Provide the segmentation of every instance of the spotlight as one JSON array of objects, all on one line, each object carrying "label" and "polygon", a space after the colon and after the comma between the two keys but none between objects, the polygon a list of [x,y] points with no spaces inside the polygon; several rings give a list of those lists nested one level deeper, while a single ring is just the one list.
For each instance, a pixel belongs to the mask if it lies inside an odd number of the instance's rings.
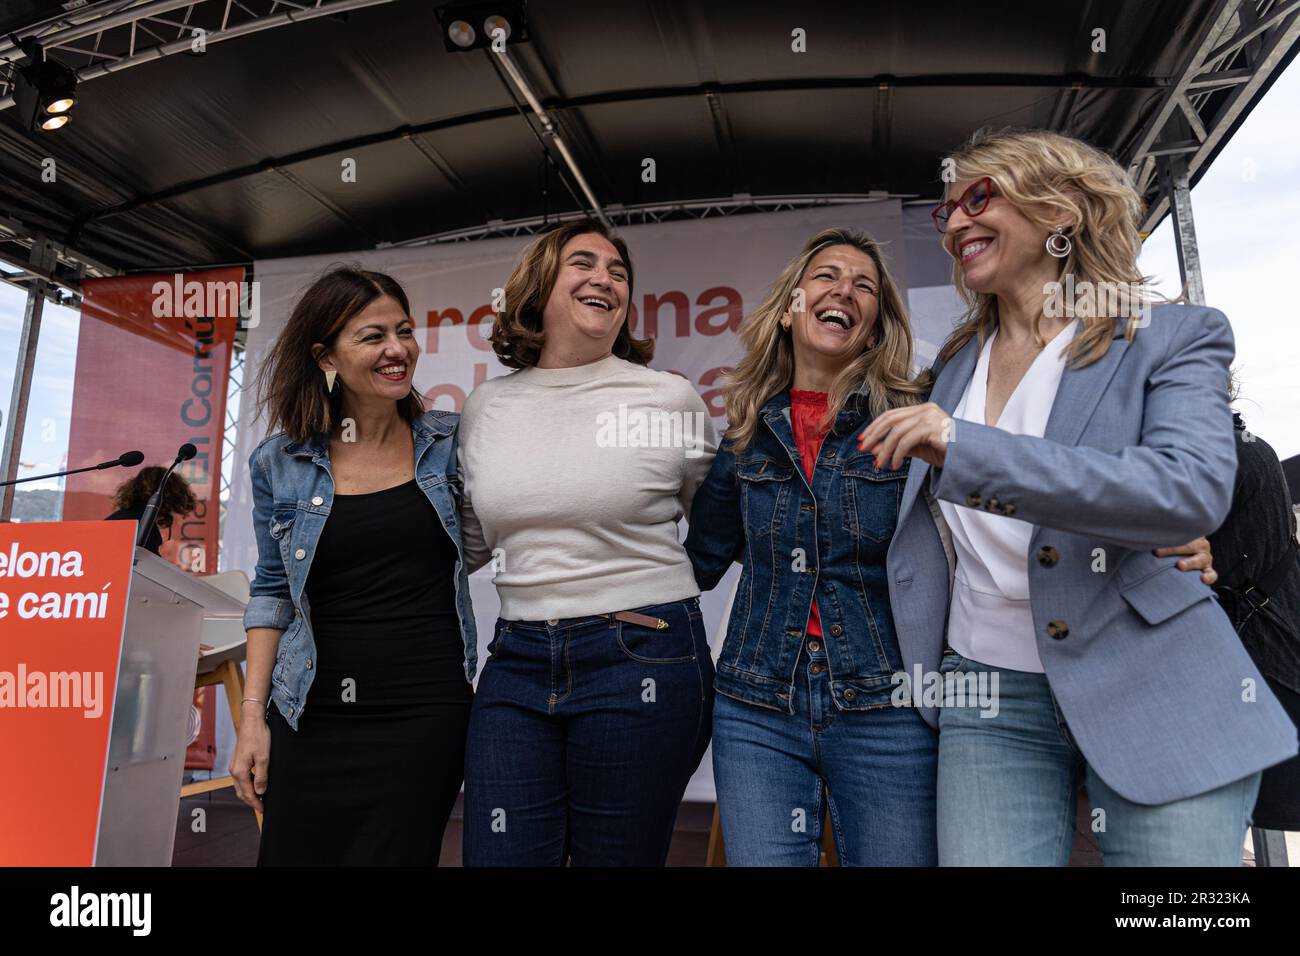
[{"label": "spotlight", "polygon": [[[506,44],[522,43],[528,39],[524,3],[519,0],[496,0],[492,2],[451,3],[437,8],[435,12],[443,31],[444,47],[450,52],[462,52],[490,48],[494,43],[497,36],[503,36]],[[474,24],[481,24],[481,31],[474,28]]]},{"label": "spotlight", "polygon": [[476,38],[475,31],[469,23],[463,20],[456,20],[449,25],[447,32],[451,42],[460,48],[467,49],[472,47]]},{"label": "spotlight", "polygon": [[67,66],[46,58],[43,49],[31,42],[24,42],[23,49],[31,61],[16,70],[14,96],[24,128],[31,130],[54,131],[66,125],[70,119],[70,112],[77,102],[75,94],[77,74]]}]

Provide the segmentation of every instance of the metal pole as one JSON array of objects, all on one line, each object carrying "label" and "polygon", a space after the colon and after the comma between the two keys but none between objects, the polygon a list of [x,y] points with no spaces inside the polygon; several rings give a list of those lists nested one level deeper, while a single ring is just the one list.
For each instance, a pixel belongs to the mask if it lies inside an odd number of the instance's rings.
[{"label": "metal pole", "polygon": [[1200,260],[1193,219],[1188,172],[1185,157],[1177,155],[1159,157],[1162,190],[1168,199],[1175,236],[1175,244],[1184,292],[1189,302],[1198,305],[1205,305],[1205,299]]},{"label": "metal pole", "polygon": [[1253,827],[1251,829],[1256,867],[1288,867],[1289,865],[1284,832]]},{"label": "metal pole", "polygon": [[[23,327],[20,336],[16,369],[5,428],[3,451],[0,461],[0,479],[11,480],[17,477],[28,405],[37,350],[47,283],[45,279],[38,277],[41,271],[48,272],[54,268],[54,254],[49,242],[43,235],[36,237],[32,245],[31,262],[38,274],[29,284]],[[15,486],[4,487],[0,505],[0,521],[11,521]]]}]

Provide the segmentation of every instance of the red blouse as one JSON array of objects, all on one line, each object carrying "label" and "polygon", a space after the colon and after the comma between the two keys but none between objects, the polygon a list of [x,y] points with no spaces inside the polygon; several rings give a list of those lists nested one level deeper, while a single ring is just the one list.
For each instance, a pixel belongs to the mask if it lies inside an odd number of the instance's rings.
[{"label": "red blouse", "polygon": [[[791,418],[794,437],[808,481],[811,483],[816,461],[828,428],[822,424],[827,412],[827,393],[823,392],[790,389]],[[812,604],[806,629],[810,638],[823,636],[815,600]]]}]

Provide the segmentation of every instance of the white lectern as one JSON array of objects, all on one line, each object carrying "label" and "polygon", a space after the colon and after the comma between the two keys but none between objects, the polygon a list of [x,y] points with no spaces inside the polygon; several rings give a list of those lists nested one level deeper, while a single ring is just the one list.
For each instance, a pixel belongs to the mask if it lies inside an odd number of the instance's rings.
[{"label": "white lectern", "polygon": [[200,633],[205,619],[242,618],[245,604],[143,548],[135,548],[95,852],[95,866],[169,866],[172,859],[185,757],[187,729],[199,657]]}]

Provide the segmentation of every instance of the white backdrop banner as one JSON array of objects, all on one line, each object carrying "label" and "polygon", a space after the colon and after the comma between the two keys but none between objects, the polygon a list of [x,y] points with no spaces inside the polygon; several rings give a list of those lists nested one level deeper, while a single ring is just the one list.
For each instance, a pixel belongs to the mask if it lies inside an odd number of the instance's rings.
[{"label": "white backdrop banner", "polygon": [[[901,286],[907,287],[906,245],[926,257],[940,254],[936,240],[923,247],[904,242],[903,211],[896,199],[868,203],[633,226],[622,229],[635,266],[633,305],[636,335],[656,338],[655,368],[677,372],[697,386],[720,432],[724,424],[721,379],[739,357],[737,330],[743,316],[756,307],[781,269],[814,233],[835,225],[865,231],[883,242],[890,267]],[[260,321],[249,332],[239,413],[238,436],[221,557],[222,570],[243,569],[251,578],[257,560],[246,458],[264,436],[264,424],[254,418],[252,386],[263,356],[286,322],[296,299],[313,278],[335,263],[348,263],[393,275],[408,292],[422,350],[414,381],[433,406],[459,411],[466,395],[476,384],[511,371],[498,362],[490,346],[493,290],[502,287],[531,236],[411,248],[371,250],[344,256],[305,257],[256,262],[254,276],[260,287]],[[499,607],[489,568],[483,568],[470,581],[479,637],[479,660],[483,662]],[[704,617],[716,654],[724,611],[740,569],[734,566],[716,590],[702,597]],[[690,800],[714,800],[710,755],[706,755],[685,796]],[[219,741],[218,767],[226,767],[233,742]],[[951,313],[939,320],[945,329],[951,325]]]}]

